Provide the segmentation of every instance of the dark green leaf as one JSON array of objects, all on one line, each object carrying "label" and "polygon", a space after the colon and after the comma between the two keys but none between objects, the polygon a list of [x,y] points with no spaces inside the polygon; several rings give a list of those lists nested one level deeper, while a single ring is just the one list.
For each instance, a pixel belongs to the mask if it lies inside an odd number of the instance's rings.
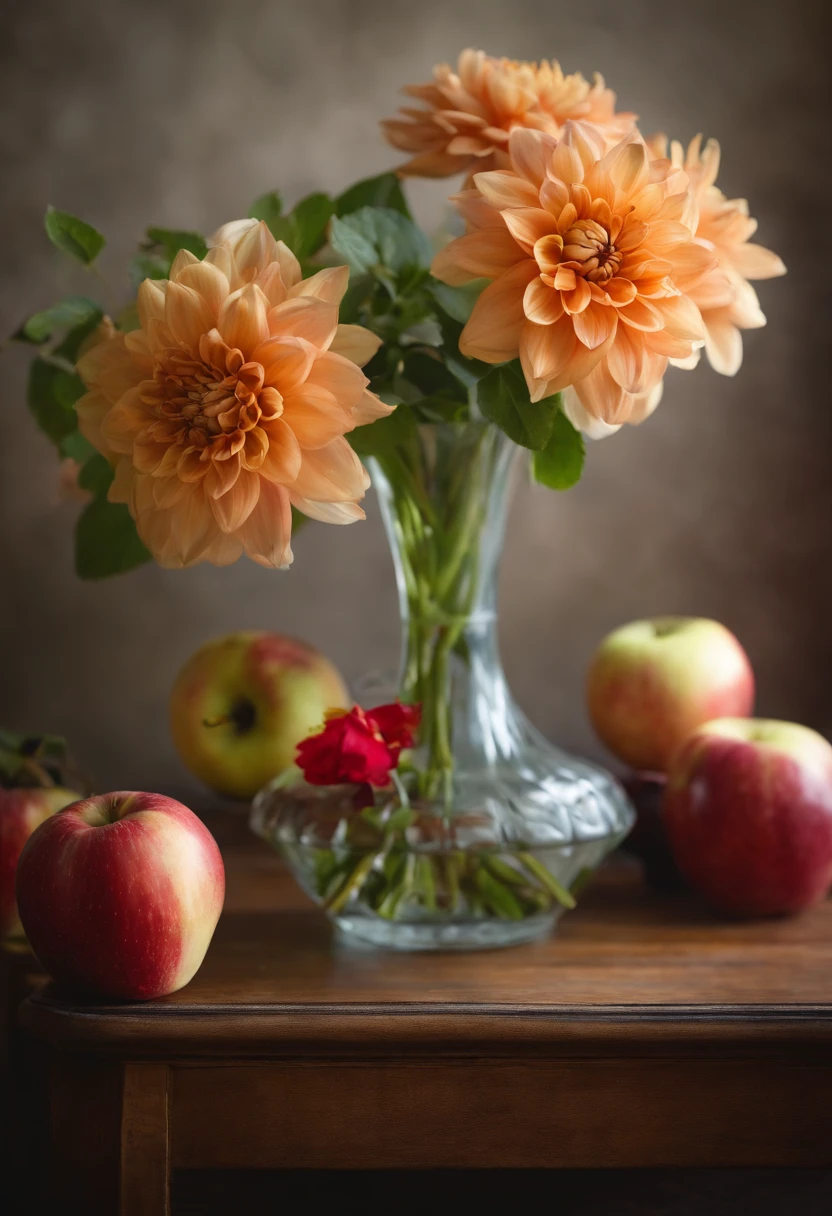
[{"label": "dark green leaf", "polygon": [[334,212],[335,203],[326,193],[314,193],[303,199],[297,204],[288,218],[291,226],[290,240],[286,242],[298,258],[306,258],[317,252],[325,242],[327,227]]},{"label": "dark green leaf", "polygon": [[63,359],[74,365],[77,360],[81,348],[84,342],[98,327],[104,314],[98,309],[95,313],[91,314],[87,320],[69,330],[60,344],[54,348],[53,355]]},{"label": "dark green leaf", "polygon": [[478,279],[462,286],[450,286],[432,278],[428,286],[430,293],[445,313],[454,320],[464,325],[468,320],[478,298],[488,281],[484,279]]},{"label": "dark green leaf", "polygon": [[113,479],[113,471],[109,463],[104,456],[97,452],[89,458],[80,471],[78,478],[78,483],[81,488],[90,491],[95,497],[105,498]]},{"label": "dark green leaf", "polygon": [[403,372],[407,380],[418,387],[424,396],[443,393],[467,404],[468,400],[467,388],[447,366],[444,360],[426,351],[415,349],[406,352],[403,359]]},{"label": "dark green leaf", "polygon": [[393,413],[370,424],[356,428],[346,436],[356,454],[363,458],[383,455],[407,444],[416,435],[416,421],[408,406],[398,406]]},{"label": "dark green leaf", "polygon": [[75,380],[59,367],[43,359],[39,358],[34,360],[30,368],[27,392],[27,403],[41,430],[56,444],[77,429],[77,420],[66,382]]},{"label": "dark green leaf", "polygon": [[283,202],[280,195],[274,190],[261,195],[252,205],[249,211],[249,218],[254,218],[265,222],[274,233],[273,224],[282,217]]},{"label": "dark green leaf", "polygon": [[292,515],[292,536],[294,537],[300,529],[310,522],[310,517],[302,513],[296,508],[293,505],[291,509]]},{"label": "dark green leaf", "polygon": [[74,404],[86,393],[86,387],[80,377],[72,373],[60,371],[53,382],[55,396],[60,405],[69,411],[73,411]]},{"label": "dark green leaf", "polygon": [[536,452],[533,457],[533,470],[535,479],[540,483],[554,490],[565,490],[576,484],[580,480],[585,458],[585,444],[581,434],[559,409],[555,416],[552,434],[544,450]]},{"label": "dark green leaf", "polygon": [[93,317],[96,325],[103,312],[95,302],[84,297],[70,297],[55,305],[31,316],[14,335],[14,339],[39,344],[46,342],[59,330],[74,329],[90,322]]},{"label": "dark green leaf", "polygon": [[536,451],[543,451],[552,433],[555,417],[558,411],[558,397],[551,397],[536,403],[531,402],[527,385],[518,361],[493,367],[478,383],[478,403],[484,417],[496,424],[516,443]]},{"label": "dark green leaf", "polygon": [[71,214],[60,211],[50,206],[46,210],[45,221],[46,232],[53,244],[85,265],[91,265],[105,244],[105,239],[96,229]]},{"label": "dark green leaf", "polygon": [[376,177],[362,180],[351,187],[335,200],[335,214],[340,217],[350,214],[364,207],[384,207],[397,211],[408,218],[412,218],[398,176],[393,173],[386,173]]},{"label": "dark green leaf", "polygon": [[95,450],[86,438],[79,431],[75,430],[63,438],[58,445],[61,457],[74,459],[78,464],[84,464]]},{"label": "dark green leaf", "polygon": [[208,247],[204,237],[199,233],[183,230],[172,230],[156,227],[149,227],[147,231],[147,239],[153,245],[161,246],[165,253],[172,259],[183,248],[201,260],[205,257]]},{"label": "dark green leaf", "polygon": [[106,498],[95,498],[78,517],[75,536],[75,566],[77,574],[83,579],[97,579],[128,571],[151,560],[151,556],[139,538],[126,505],[110,503]]}]

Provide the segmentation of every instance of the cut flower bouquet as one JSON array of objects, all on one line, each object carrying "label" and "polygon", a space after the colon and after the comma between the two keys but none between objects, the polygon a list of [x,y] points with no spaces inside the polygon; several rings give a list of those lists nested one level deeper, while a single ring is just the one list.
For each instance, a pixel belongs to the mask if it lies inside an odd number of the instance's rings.
[{"label": "cut flower bouquet", "polygon": [[[75,559],[79,575],[98,578],[153,559],[167,568],[233,563],[242,555],[279,569],[293,561],[292,534],[304,517],[345,525],[363,517],[361,501],[373,476],[393,551],[405,629],[399,704],[409,719],[393,749],[374,710],[330,720],[323,733],[331,761],[357,732],[368,743],[361,755],[377,780],[355,781],[355,771],[321,763],[286,775],[256,800],[255,827],[284,848],[305,886],[349,931],[397,946],[487,945],[536,935],[573,901],[575,885],[628,830],[631,812],[617,785],[602,771],[563,756],[536,733],[510,699],[497,655],[495,579],[513,457],[524,448],[536,481],[559,491],[574,485],[584,468],[584,441],[645,420],[658,407],[668,367],[692,369],[703,351],[717,371],[733,375],[741,364],[743,330],[765,324],[751,281],[784,273],[779,257],[749,240],[756,228],[744,200],[728,200],[718,188],[719,147],[644,137],[601,79],[564,74],[556,63],[520,63],[465,50],[455,68],[439,66],[430,82],[405,89],[414,103],[383,124],[385,135],[409,157],[396,171],[354,185],[337,197],[314,193],[286,212],[276,192],[257,199],[247,218],[227,223],[212,236],[153,228],[130,267],[138,294],[111,318],[95,301],[75,296],[27,320],[17,336],[40,347],[28,384],[30,408],[93,498],[78,519]],[[436,252],[411,217],[401,183],[408,175],[462,178],[451,200],[463,229]],[[65,213],[49,210],[46,230],[57,245],[89,265],[104,242],[94,228]]]}]

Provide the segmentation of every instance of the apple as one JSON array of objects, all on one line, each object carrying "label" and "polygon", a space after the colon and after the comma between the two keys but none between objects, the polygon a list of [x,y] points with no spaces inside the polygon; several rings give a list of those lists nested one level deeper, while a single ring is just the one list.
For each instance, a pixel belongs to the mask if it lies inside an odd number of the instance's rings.
[{"label": "apple", "polygon": [[296,745],[304,738],[322,725],[328,708],[349,708],[352,703],[340,674],[320,652],[303,642],[273,633],[247,631],[234,633],[207,643],[191,657],[176,679],[170,700],[170,723],[175,746],[184,765],[210,788],[232,797],[247,799],[294,762]]},{"label": "apple", "polygon": [[714,620],[679,617],[666,617],[630,623],[608,634],[597,650],[589,668],[587,690],[589,714],[597,734],[611,751],[634,770],[666,772],[676,750],[702,723],[721,717],[746,717],[753,711],[754,675],[742,646],[728,629]]},{"label": "apple", "polygon": [[23,849],[17,869],[17,897],[21,921],[32,948],[46,970],[62,983],[112,999],[149,999],[172,993],[188,983],[203,961],[224,903],[225,877],[221,854],[210,832],[188,808],[172,799],[153,793],[120,792],[86,798],[59,811],[36,829]]},{"label": "apple", "polygon": [[817,733],[803,726],[777,721],[726,718],[708,723],[695,732],[679,752],[668,775],[662,815],[675,859],[686,878],[718,909],[738,915],[761,916],[798,912],[823,898],[832,882],[832,746]]},{"label": "apple", "polygon": [[34,830],[44,821],[60,809],[81,798],[80,794],[64,788],[52,786],[43,788],[36,787],[0,788],[0,937],[18,936],[22,934],[15,896],[15,877],[18,860],[24,845]]}]

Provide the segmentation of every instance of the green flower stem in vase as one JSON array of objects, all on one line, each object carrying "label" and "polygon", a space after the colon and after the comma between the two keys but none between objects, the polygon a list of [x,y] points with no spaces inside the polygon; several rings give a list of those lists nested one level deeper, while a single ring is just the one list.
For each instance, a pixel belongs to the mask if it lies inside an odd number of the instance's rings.
[{"label": "green flower stem in vase", "polygon": [[540,937],[575,900],[571,890],[629,830],[632,814],[622,791],[607,773],[562,754],[539,735],[512,701],[498,656],[496,581],[512,473],[518,449],[499,429],[482,420],[405,425],[369,462],[393,555],[402,617],[402,659],[398,697],[403,704],[421,704],[422,718],[415,747],[402,753],[388,787],[373,789],[368,785],[268,787],[255,801],[254,829],[281,848],[305,888],[348,936],[403,949],[467,948],[504,945]]}]

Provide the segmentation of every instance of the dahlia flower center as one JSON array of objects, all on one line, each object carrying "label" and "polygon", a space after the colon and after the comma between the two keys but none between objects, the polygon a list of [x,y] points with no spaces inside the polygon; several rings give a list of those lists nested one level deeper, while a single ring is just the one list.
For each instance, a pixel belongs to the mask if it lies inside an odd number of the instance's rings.
[{"label": "dahlia flower center", "polygon": [[164,351],[155,367],[153,400],[160,421],[152,428],[156,439],[205,450],[204,457],[232,453],[244,445],[246,433],[283,414],[283,401],[277,389],[264,385],[264,370],[261,363],[246,361],[239,350],[228,351],[222,367],[196,359],[182,350]]},{"label": "dahlia flower center", "polygon": [[563,239],[563,248],[561,265],[566,265],[576,273],[592,282],[604,283],[616,275],[622,262],[622,254],[612,242],[610,235],[600,223],[591,219],[579,220],[568,230]]}]

